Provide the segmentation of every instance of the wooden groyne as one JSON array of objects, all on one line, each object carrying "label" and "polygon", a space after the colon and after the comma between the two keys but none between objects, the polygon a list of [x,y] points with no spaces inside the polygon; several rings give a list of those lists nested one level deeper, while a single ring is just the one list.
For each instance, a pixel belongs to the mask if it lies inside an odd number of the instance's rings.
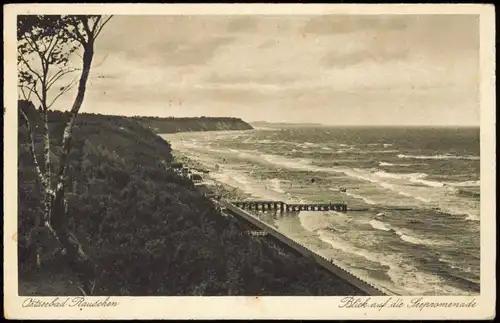
[{"label": "wooden groyne", "polygon": [[312,259],[319,265],[341,279],[370,296],[383,296],[390,294],[380,290],[374,286],[362,280],[358,277],[337,265],[331,262],[320,255],[312,251],[289,238],[256,217],[228,202],[214,200],[214,202],[225,208],[225,212],[229,213],[234,216],[238,217],[252,224],[296,251],[307,258]]}]

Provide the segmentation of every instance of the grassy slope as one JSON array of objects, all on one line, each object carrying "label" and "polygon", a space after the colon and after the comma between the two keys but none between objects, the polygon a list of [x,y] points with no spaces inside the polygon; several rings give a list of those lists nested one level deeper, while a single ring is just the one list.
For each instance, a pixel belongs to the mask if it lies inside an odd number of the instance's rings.
[{"label": "grassy slope", "polygon": [[[220,216],[209,200],[200,195],[193,185],[166,170],[164,163],[169,163],[172,158],[169,144],[131,118],[84,115],[79,117],[75,131],[69,171],[68,189],[76,194],[68,194],[72,228],[96,263],[99,274],[96,290],[97,295],[335,295],[357,294],[350,287],[319,269],[311,261],[287,252],[261,238],[251,238],[245,235],[237,221]],[[26,247],[26,236],[33,223],[34,215],[42,211],[39,189],[22,134],[26,129],[20,129],[20,156],[19,185],[20,285],[23,293],[40,294],[76,293],[64,280],[70,279],[67,273],[59,270],[55,260],[46,261],[41,274],[33,274],[31,248]],[[64,117],[61,113],[51,116],[53,133],[60,133],[60,122]],[[58,143],[55,139],[52,144],[55,158],[58,153]],[[43,245],[50,249],[50,238],[45,238]]]}]

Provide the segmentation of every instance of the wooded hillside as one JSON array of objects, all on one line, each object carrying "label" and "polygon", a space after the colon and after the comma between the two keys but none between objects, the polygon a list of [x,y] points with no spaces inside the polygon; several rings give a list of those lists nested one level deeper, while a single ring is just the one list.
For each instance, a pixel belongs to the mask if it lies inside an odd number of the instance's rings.
[{"label": "wooded hillside", "polygon": [[149,117],[135,117],[133,118],[145,126],[150,128],[157,133],[173,133],[180,132],[203,131],[215,131],[238,130],[250,130],[254,128],[244,121],[238,118],[224,117],[204,117],[182,118],[171,118]]}]

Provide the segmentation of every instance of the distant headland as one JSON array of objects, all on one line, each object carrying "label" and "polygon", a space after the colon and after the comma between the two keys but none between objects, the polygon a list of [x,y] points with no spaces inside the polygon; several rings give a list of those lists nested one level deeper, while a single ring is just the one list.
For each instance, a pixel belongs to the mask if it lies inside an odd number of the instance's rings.
[{"label": "distant headland", "polygon": [[239,118],[227,117],[202,117],[178,118],[168,117],[170,118],[152,117],[137,116],[132,118],[157,133],[195,132],[196,131],[216,131],[239,130],[250,130],[254,128],[251,125]]}]

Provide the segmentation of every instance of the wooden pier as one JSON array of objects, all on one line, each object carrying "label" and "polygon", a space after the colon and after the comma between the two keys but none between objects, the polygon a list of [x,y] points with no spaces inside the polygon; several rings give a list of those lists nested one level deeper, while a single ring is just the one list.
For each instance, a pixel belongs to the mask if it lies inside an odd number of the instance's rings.
[{"label": "wooden pier", "polygon": [[250,201],[234,201],[228,202],[241,209],[245,210],[268,211],[288,212],[307,211],[328,211],[347,212],[347,205],[342,203],[319,203],[291,204],[286,203],[282,201],[259,201],[254,200]]}]

